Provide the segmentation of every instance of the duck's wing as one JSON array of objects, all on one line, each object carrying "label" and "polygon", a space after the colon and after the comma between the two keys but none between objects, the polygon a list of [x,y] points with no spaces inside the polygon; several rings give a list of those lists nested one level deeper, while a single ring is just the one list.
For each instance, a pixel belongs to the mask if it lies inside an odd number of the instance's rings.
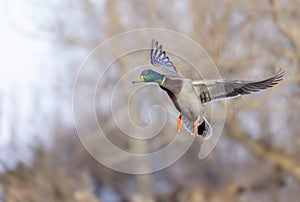
[{"label": "duck's wing", "polygon": [[264,89],[269,88],[275,85],[282,80],[285,72],[280,69],[277,74],[269,78],[263,80],[253,81],[230,80],[224,80],[202,81],[192,81],[192,85],[197,95],[202,103],[206,103],[212,101],[222,99],[233,98],[242,95],[254,93]]},{"label": "duck's wing", "polygon": [[172,76],[179,76],[178,72],[177,72],[176,68],[171,61],[167,55],[165,51],[162,50],[162,45],[160,45],[157,43],[159,42],[154,39],[153,38],[149,51],[151,64],[163,70],[167,75]]}]

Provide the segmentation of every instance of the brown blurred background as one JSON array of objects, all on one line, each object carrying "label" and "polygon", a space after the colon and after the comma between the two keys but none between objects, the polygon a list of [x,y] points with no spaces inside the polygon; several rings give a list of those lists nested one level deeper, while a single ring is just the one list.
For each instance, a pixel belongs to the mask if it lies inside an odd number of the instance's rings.
[{"label": "brown blurred background", "polygon": [[[300,197],[300,140],[298,132],[300,131],[300,90],[300,37],[300,2],[296,0],[240,1],[236,0],[216,1],[137,1],[73,0],[44,2],[32,0],[24,1],[3,1],[0,8],[3,22],[0,31],[3,42],[1,54],[5,63],[1,66],[0,119],[0,169],[0,202],[77,201],[92,202],[96,201],[111,202],[128,201],[132,202],[147,201],[186,201],[190,202],[249,201],[281,201],[298,202]],[[155,173],[143,175],[134,175],[118,173],[103,166],[93,159],[81,144],[74,127],[72,109],[72,92],[76,75],[80,65],[89,52],[101,42],[117,34],[134,29],[152,27],[169,29],[185,34],[202,46],[213,59],[223,78],[232,79],[262,78],[274,74],[280,67],[286,71],[285,79],[278,85],[262,93],[231,100],[227,103],[227,114],[225,127],[221,138],[212,153],[204,160],[198,160],[199,145],[197,140],[180,160],[166,169]],[[112,124],[109,136],[122,147],[124,140],[118,138],[121,133]],[[90,80],[97,79],[93,71],[83,80],[84,86],[83,91],[88,93]],[[126,60],[119,64],[118,74],[124,72],[130,61]],[[99,116],[100,121],[110,124],[112,116]],[[97,114],[103,114],[107,103],[103,101],[103,107],[99,106]],[[84,126],[88,127],[90,117],[86,117],[83,110]],[[175,134],[165,133],[164,141],[169,141]],[[163,105],[172,105],[168,99],[163,99]],[[161,143],[150,142],[154,149]],[[132,144],[126,146],[134,149],[136,145]],[[100,67],[95,60],[95,70]],[[175,129],[174,122],[170,127]]]}]

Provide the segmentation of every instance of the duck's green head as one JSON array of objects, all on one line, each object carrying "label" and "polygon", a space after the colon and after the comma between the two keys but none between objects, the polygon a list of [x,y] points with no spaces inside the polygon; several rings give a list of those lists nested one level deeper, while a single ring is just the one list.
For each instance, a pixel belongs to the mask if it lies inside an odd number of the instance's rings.
[{"label": "duck's green head", "polygon": [[132,83],[149,82],[154,82],[160,84],[161,84],[164,78],[164,75],[161,74],[152,70],[148,69],[142,72],[140,76],[137,80],[132,82]]}]

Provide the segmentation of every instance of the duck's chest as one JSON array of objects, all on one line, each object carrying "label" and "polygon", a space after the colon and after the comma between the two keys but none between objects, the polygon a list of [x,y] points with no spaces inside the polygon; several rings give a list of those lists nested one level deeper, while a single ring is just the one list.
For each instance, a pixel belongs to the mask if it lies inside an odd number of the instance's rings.
[{"label": "duck's chest", "polygon": [[190,80],[182,80],[178,81],[174,79],[172,80],[165,80],[164,85],[161,85],[161,88],[166,91],[173,102],[177,110],[182,113],[185,117],[191,119],[189,120],[193,120],[197,118],[200,114],[202,110],[202,106],[197,97],[192,86],[189,81]]}]

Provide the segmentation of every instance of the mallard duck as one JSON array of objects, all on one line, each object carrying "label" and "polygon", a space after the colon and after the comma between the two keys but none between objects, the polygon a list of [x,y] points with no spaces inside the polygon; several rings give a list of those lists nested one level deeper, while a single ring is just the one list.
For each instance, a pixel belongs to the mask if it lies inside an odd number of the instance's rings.
[{"label": "mallard duck", "polygon": [[159,45],[157,41],[153,39],[149,50],[150,56],[150,61],[152,65],[160,69],[165,73],[160,73],[156,71],[149,69],[144,70],[136,81],[132,83],[149,82],[153,82],[158,84],[160,88],[166,91],[176,108],[180,113],[177,120],[177,131],[180,135],[182,124],[188,132],[195,137],[200,136],[207,140],[212,134],[212,128],[208,121],[205,118],[204,104],[216,100],[232,98],[239,96],[253,93],[273,86],[283,79],[284,73],[281,69],[273,76],[266,79],[256,81],[228,80],[211,80],[207,81],[201,80],[193,80],[183,77],[177,72],[176,68],[167,55],[165,51],[162,50],[162,45]]}]

